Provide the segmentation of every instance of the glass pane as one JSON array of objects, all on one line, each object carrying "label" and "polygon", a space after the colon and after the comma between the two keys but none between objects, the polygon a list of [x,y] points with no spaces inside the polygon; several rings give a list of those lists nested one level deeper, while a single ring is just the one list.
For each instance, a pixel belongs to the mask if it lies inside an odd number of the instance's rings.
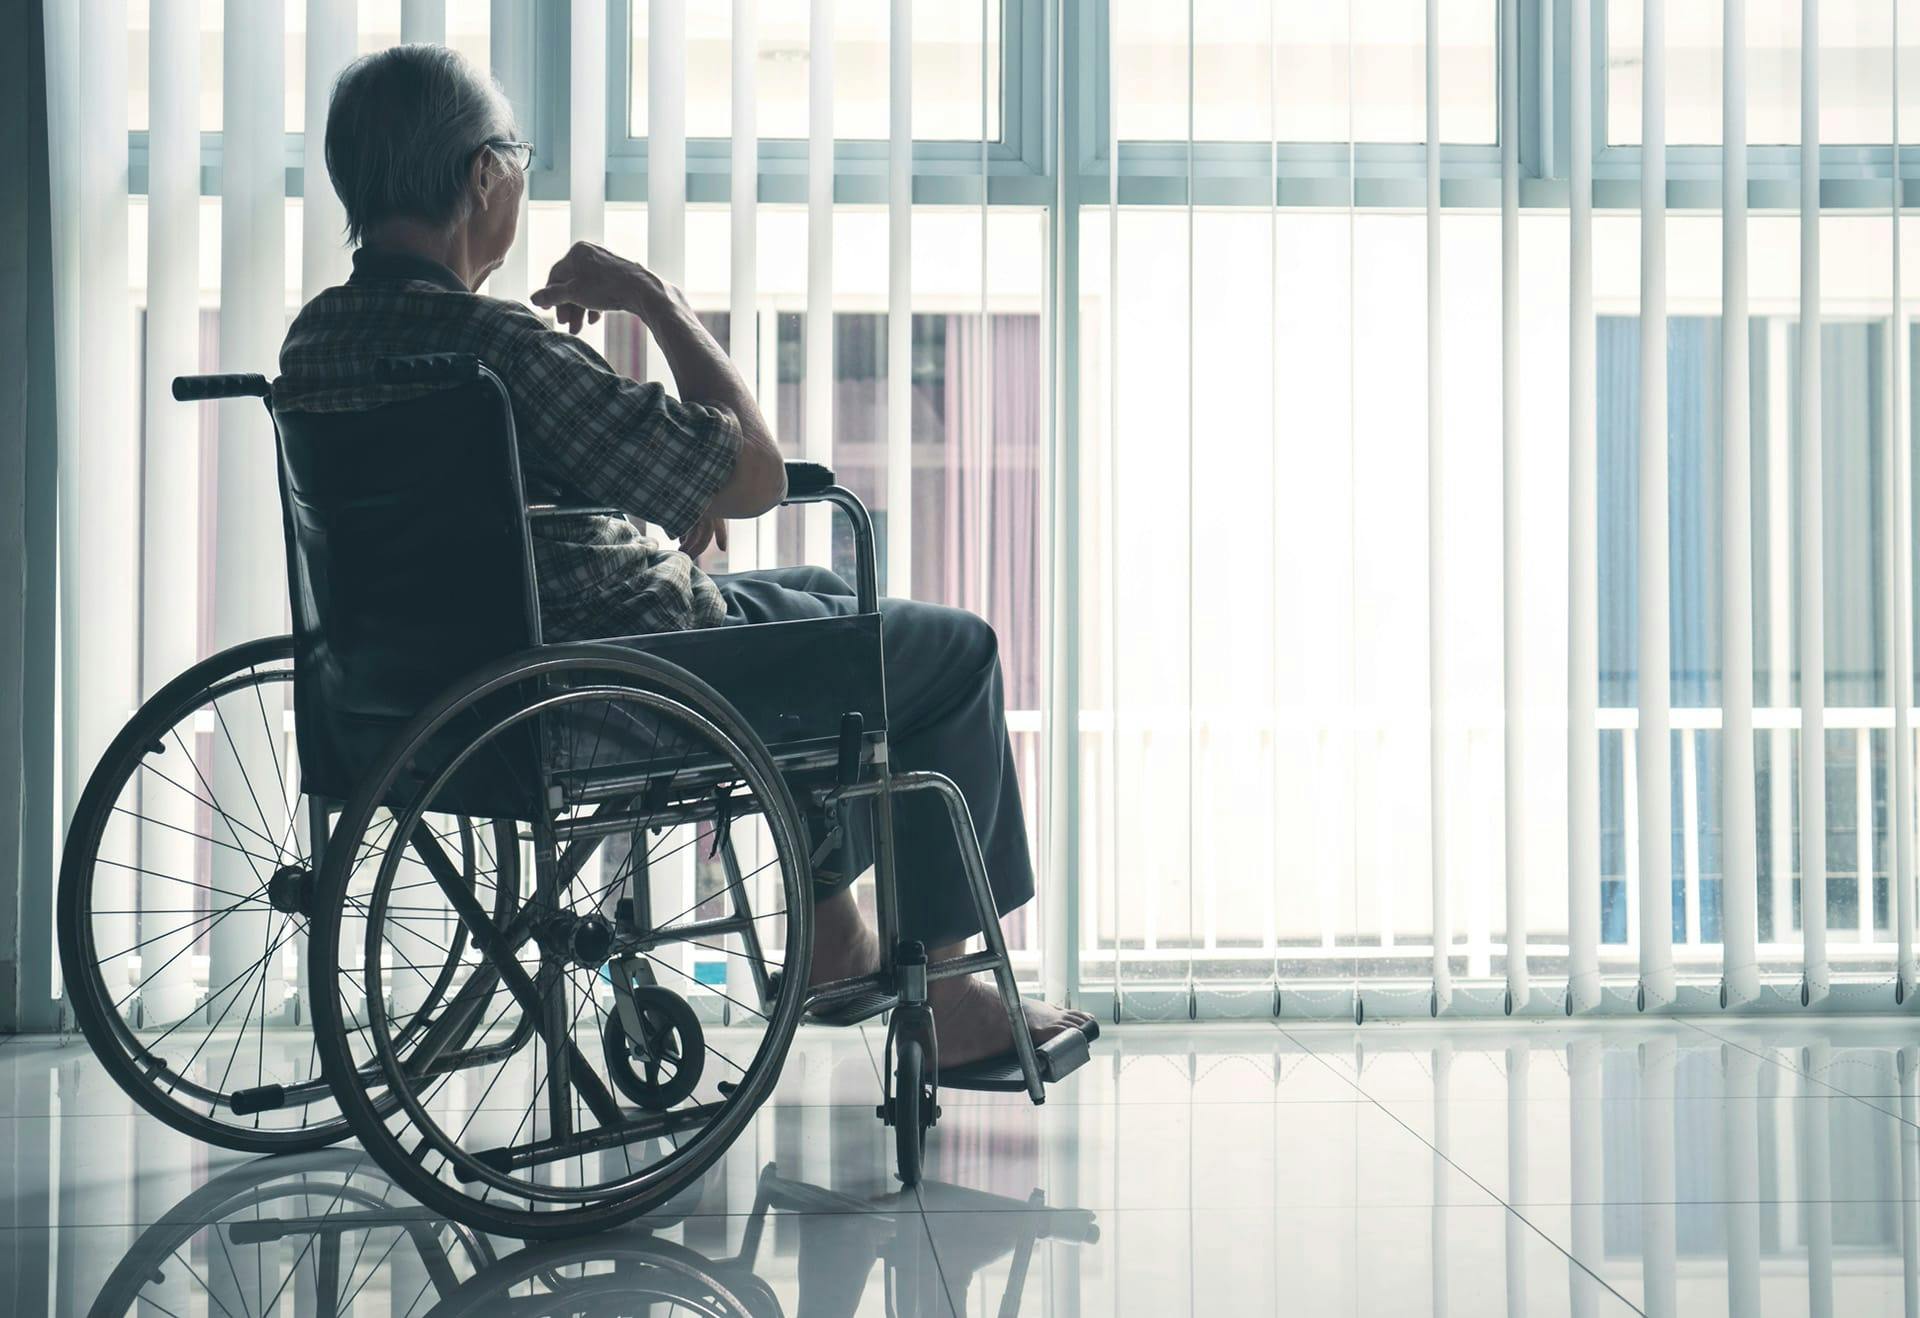
[{"label": "glass pane", "polygon": [[[1891,11],[1887,0],[1824,0],[1819,13],[1820,134],[1823,144],[1888,143],[1891,137]],[[1713,145],[1721,142],[1723,127],[1723,10],[1719,4],[1667,5],[1665,132],[1669,145]],[[1747,141],[1755,145],[1799,143],[1802,15],[1799,0],[1748,0],[1746,7]],[[1617,0],[1608,10],[1608,142],[1619,146],[1642,142],[1642,0]],[[1920,6],[1902,23],[1903,76],[1920,75],[1920,34],[1912,31]]]},{"label": "glass pane", "polygon": [[[223,62],[224,0],[200,0],[200,124],[202,131],[219,132],[223,121]],[[305,124],[307,7],[303,0],[286,0],[283,78],[285,127],[287,132],[302,132]],[[127,0],[129,53],[128,82],[129,130],[144,131],[149,123],[151,0]],[[446,0],[446,44],[459,51],[482,70],[490,67],[490,0]],[[356,53],[365,54],[398,43],[401,38],[400,0],[358,0]]]},{"label": "glass pane", "polygon": [[[982,4],[915,0],[913,15],[913,135],[917,140],[981,140],[981,54]],[[835,138],[885,140],[889,135],[889,5],[886,0],[839,0],[834,21]],[[762,0],[758,7],[757,128],[761,138],[803,139],[808,135],[810,10],[807,0]],[[687,134],[695,139],[731,136],[732,26],[730,5],[716,3],[687,6]],[[631,0],[628,130],[633,137],[647,136],[649,0]],[[1002,3],[986,0],[988,74],[987,140],[1000,139]]]},{"label": "glass pane", "polygon": [[[1193,16],[1193,132],[1197,140],[1268,140],[1273,132],[1287,142],[1346,142],[1350,133],[1359,142],[1415,142],[1425,138],[1425,9],[1420,0],[1370,0],[1354,4],[1281,4],[1270,18],[1267,6],[1200,2]],[[1188,7],[1145,0],[1115,0],[1113,19],[1118,44],[1114,94],[1120,136],[1127,140],[1185,140],[1188,133]],[[1445,141],[1492,144],[1496,139],[1496,6],[1493,0],[1451,0],[1441,8],[1440,126]],[[1353,95],[1349,97],[1349,32]]]}]

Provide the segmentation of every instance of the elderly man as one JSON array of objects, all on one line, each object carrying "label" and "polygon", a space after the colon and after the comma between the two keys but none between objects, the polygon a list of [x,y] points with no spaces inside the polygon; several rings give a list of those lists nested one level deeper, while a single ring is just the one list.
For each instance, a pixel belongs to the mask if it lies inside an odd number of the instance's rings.
[{"label": "elderly man", "polygon": [[[447,351],[479,355],[507,384],[529,488],[537,497],[621,507],[679,539],[679,550],[662,549],[625,517],[538,523],[534,546],[545,632],[550,639],[578,639],[850,613],[853,591],[834,574],[813,567],[709,577],[693,560],[711,544],[726,545],[726,518],[752,518],[773,509],[786,493],[783,458],[749,388],[676,289],[645,268],[592,243],[575,243],[531,300],[554,311],[565,333],[524,307],[477,294],[513,244],[531,154],[498,87],[450,49],[408,44],[362,58],[344,72],[333,91],[325,137],[327,170],[345,209],[355,262],[348,282],[317,295],[294,320],[283,346],[276,404],[289,410],[354,410],[407,395],[404,387],[367,385],[371,362],[386,355]],[[1030,900],[1034,884],[1007,732],[995,635],[982,619],[961,610],[900,600],[883,600],[892,752],[898,767],[940,770],[962,788],[979,831],[997,905],[1003,913]],[[902,934],[926,942],[935,957],[956,954],[979,927],[949,831],[932,800],[907,797],[897,810]],[[1000,999],[977,977],[940,981],[931,989],[943,1064],[957,1065],[1007,1052],[1013,1041]],[[818,878],[814,982],[868,972],[877,964],[877,942],[849,891],[860,862],[848,860]],[[610,309],[636,314],[659,345],[681,394],[622,377],[575,334]],[[1037,1041],[1090,1022],[1083,1015],[1034,1002],[1026,1023]]]}]

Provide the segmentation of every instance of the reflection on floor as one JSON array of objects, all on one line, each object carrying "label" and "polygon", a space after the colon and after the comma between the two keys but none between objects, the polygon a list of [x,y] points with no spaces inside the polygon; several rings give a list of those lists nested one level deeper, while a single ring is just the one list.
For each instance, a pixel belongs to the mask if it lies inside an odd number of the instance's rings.
[{"label": "reflection on floor", "polygon": [[475,1235],[418,1210],[351,1146],[296,1159],[258,1160],[199,1148],[131,1107],[80,1044],[20,1036],[0,1044],[0,1314],[221,1315],[738,1314],[1518,1314],[1920,1314],[1920,1051],[1911,1022],[1883,1020],[1609,1022],[1543,1029],[1502,1023],[1433,1027],[1131,1026],[1107,1031],[1094,1062],[1036,1110],[1021,1098],[950,1093],[930,1150],[930,1183],[904,1194],[890,1176],[888,1135],[874,1118],[879,1029],[804,1030],[776,1096],[698,1190],[658,1219],[608,1235],[539,1246]]}]

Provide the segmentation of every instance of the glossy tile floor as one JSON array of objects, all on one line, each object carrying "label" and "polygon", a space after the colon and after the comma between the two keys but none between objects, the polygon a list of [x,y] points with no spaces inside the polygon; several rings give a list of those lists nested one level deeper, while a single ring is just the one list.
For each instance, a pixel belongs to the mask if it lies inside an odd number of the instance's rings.
[{"label": "glossy tile floor", "polygon": [[880,1029],[802,1031],[778,1094],[728,1156],[672,1215],[608,1235],[531,1248],[466,1232],[422,1213],[351,1147],[295,1159],[259,1160],[202,1149],[130,1107],[79,1042],[20,1036],[0,1044],[0,1314],[151,1316],[554,1314],[1083,1314],[1920,1315],[1920,1033],[1909,1020],[1889,1019],[1620,1021],[1546,1029],[1506,1023],[1328,1028],[1270,1024],[1109,1028],[1093,1062],[1037,1110],[1021,1099],[950,1093],[930,1150],[930,1182],[907,1194],[891,1178],[887,1134],[874,1117]]}]

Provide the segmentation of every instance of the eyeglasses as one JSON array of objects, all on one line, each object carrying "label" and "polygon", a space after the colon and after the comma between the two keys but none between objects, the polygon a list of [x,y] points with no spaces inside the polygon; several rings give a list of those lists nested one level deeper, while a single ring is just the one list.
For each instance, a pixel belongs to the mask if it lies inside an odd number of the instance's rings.
[{"label": "eyeglasses", "polygon": [[534,144],[527,141],[500,139],[489,139],[484,145],[494,150],[524,173],[529,170],[534,154]]}]

